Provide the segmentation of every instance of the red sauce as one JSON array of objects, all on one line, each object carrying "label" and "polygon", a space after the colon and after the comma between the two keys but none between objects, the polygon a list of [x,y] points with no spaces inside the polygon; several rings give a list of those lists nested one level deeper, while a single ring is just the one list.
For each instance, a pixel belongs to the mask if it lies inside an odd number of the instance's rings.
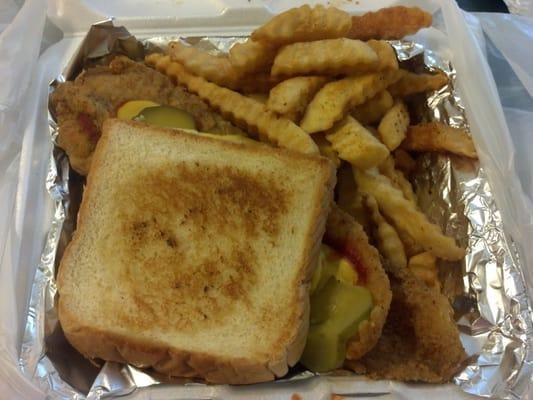
[{"label": "red sauce", "polygon": [[366,283],[367,279],[367,269],[361,258],[360,254],[354,246],[349,244],[348,240],[336,240],[329,235],[325,235],[323,241],[323,242],[331,247],[340,254],[351,262],[352,265],[355,269],[358,275],[358,280],[362,283]]},{"label": "red sauce", "polygon": [[77,117],[78,122],[83,130],[94,144],[97,142],[100,136],[100,134],[97,128],[88,114],[83,113],[79,113]]}]

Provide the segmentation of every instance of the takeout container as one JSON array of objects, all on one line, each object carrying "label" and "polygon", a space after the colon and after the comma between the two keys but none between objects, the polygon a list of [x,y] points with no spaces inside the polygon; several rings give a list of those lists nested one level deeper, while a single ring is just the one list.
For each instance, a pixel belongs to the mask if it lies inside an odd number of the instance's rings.
[{"label": "takeout container", "polygon": [[[26,319],[26,307],[31,284],[51,218],[53,201],[43,187],[51,148],[48,137],[47,110],[48,82],[54,79],[65,67],[78,47],[90,24],[112,16],[116,17],[116,25],[124,25],[133,34],[140,38],[163,34],[198,35],[245,35],[273,14],[305,2],[287,1],[202,0],[177,2],[173,0],[153,2],[135,0],[116,2],[93,0],[90,9],[83,1],[57,0],[49,2],[48,17],[64,32],[64,38],[41,54],[32,89],[36,99],[24,133],[15,216],[17,235],[7,246],[22,256],[13,259],[13,280],[19,305],[13,331],[17,343],[20,343]],[[525,265],[533,265],[533,248],[527,244],[533,229],[527,223],[533,212],[527,206],[511,160],[514,153],[491,73],[477,46],[470,36],[461,13],[452,1],[388,1],[384,0],[352,2],[339,0],[329,3],[354,13],[358,13],[398,4],[419,6],[427,10],[442,13],[446,30],[431,29],[416,35],[417,40],[452,60],[457,71],[459,87],[480,159],[490,181],[505,224],[506,231],[515,242]],[[334,378],[320,377],[301,381],[240,387],[218,386],[189,386],[180,391],[180,398],[225,398],[248,399],[252,397],[268,399],[288,399],[297,392],[303,399],[327,399],[332,392],[342,395],[348,393],[389,394],[393,398],[469,398],[455,385],[409,385],[400,383],[371,381],[358,377]],[[130,398],[177,398],[175,388],[167,385],[158,385],[130,393]],[[48,386],[31,380],[34,371],[24,371],[27,378],[26,385],[41,389],[28,390],[21,387],[19,393],[34,396]],[[41,354],[33,350],[32,356],[37,360]],[[22,373],[11,366],[10,374]],[[524,272],[529,279],[531,272],[526,268]],[[513,382],[521,387],[525,382]]]}]

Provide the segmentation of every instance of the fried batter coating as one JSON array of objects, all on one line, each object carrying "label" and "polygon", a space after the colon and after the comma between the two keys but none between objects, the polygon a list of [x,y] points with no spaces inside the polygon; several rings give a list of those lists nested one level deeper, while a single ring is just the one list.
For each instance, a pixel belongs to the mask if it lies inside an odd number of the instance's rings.
[{"label": "fried batter coating", "polygon": [[395,6],[393,7],[383,8],[375,12],[370,12],[366,13],[361,16],[352,16],[352,26],[346,37],[363,40],[376,39],[383,39],[387,40],[400,39],[407,35],[413,34],[423,28],[431,26],[432,22],[432,15],[416,7]]},{"label": "fried batter coating", "polygon": [[453,318],[453,311],[446,297],[435,287],[429,287],[419,280],[406,268],[399,269],[389,267],[388,271],[393,295],[389,314],[381,337],[376,346],[359,361],[346,361],[346,366],[359,373],[363,373],[374,379],[388,379],[404,381],[417,381],[433,383],[448,382],[467,357],[459,338],[459,332]]},{"label": "fried batter coating", "polygon": [[402,143],[402,147],[406,150],[418,152],[428,151],[441,152],[446,152],[466,157],[476,159],[477,155],[475,147],[471,137],[465,129],[448,126],[440,122],[435,121],[428,123],[423,123],[416,125],[410,126],[407,132],[406,140]]},{"label": "fried batter coating", "polygon": [[242,132],[209,108],[201,99],[182,88],[174,86],[166,76],[140,63],[135,62],[128,58],[120,56],[113,59],[109,65],[93,67],[81,73],[75,80],[60,84],[51,96],[51,105],[59,124],[58,145],[66,151],[72,166],[79,174],[87,175],[93,151],[99,138],[103,122],[108,118],[116,116],[118,108],[129,100],[150,100],[160,104],[175,106],[190,113],[194,118],[199,130],[219,134],[242,134]]},{"label": "fried batter coating", "polygon": [[327,220],[324,241],[341,252],[350,254],[361,263],[364,273],[360,275],[365,282],[364,286],[371,292],[374,306],[368,319],[359,324],[358,332],[348,341],[346,357],[352,361],[360,358],[374,347],[380,337],[387,314],[391,300],[391,292],[387,276],[383,269],[378,252],[373,246],[368,243],[368,239],[362,227],[348,214],[341,209],[334,203]]}]

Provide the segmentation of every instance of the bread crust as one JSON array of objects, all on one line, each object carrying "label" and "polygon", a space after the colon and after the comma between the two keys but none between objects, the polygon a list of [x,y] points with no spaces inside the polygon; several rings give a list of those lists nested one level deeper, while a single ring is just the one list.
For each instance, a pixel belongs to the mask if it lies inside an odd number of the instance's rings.
[{"label": "bread crust", "polygon": [[[304,155],[283,149],[273,149],[262,146],[250,146],[248,152],[276,152],[289,154],[294,158],[318,159],[327,172],[323,174],[322,182],[316,188],[316,194],[322,201],[316,203],[312,211],[313,223],[310,227],[305,245],[305,253],[307,257],[298,268],[299,272],[294,282],[293,303],[290,319],[276,341],[282,345],[283,351],[273,351],[266,360],[247,359],[237,354],[231,358],[178,348],[153,340],[146,340],[136,337],[131,337],[90,326],[83,321],[83,317],[69,309],[69,299],[61,292],[65,284],[66,269],[75,267],[72,254],[73,244],[80,239],[80,229],[76,231],[61,260],[57,282],[59,295],[58,306],[59,319],[67,340],[84,356],[91,359],[101,359],[127,363],[144,368],[150,367],[157,371],[167,375],[202,379],[212,383],[245,384],[269,381],[286,374],[289,367],[297,363],[304,348],[308,330],[309,310],[309,291],[310,281],[315,265],[332,199],[333,188],[335,184],[334,166],[330,161],[322,157]],[[147,127],[141,123],[130,121],[107,120],[104,124],[103,132],[95,151],[88,176],[86,188],[78,216],[78,228],[86,223],[91,199],[98,194],[91,189],[99,169],[103,168],[105,155],[110,142],[113,128],[117,124],[137,129]],[[173,136],[186,133],[190,140],[213,141],[222,147],[243,146],[242,144],[221,141],[184,132],[178,133],[174,130],[149,127],[150,134],[159,134]]]}]

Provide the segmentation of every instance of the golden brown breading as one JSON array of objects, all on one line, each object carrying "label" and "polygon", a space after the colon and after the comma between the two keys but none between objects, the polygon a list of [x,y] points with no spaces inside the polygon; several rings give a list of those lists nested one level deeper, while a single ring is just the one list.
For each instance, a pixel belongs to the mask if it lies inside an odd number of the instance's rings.
[{"label": "golden brown breading", "polygon": [[370,244],[362,226],[358,223],[348,214],[341,209],[334,203],[327,221],[324,242],[330,245],[346,257],[350,259],[357,269],[359,277],[372,295],[373,308],[368,319],[359,324],[358,332],[348,341],[346,358],[353,360],[358,359],[371,350],[379,340],[391,301],[391,292],[388,278],[382,267],[378,251]]},{"label": "golden brown breading", "polygon": [[203,101],[183,88],[174,86],[166,76],[140,63],[135,62],[126,57],[119,56],[113,59],[109,65],[93,67],[81,73],[75,80],[60,84],[51,96],[51,104],[59,124],[58,145],[67,152],[72,167],[82,175],[87,174],[92,154],[100,135],[102,125],[107,118],[116,116],[117,109],[126,102],[132,100],[150,100],[160,104],[175,106],[188,112],[193,116],[200,131],[223,134],[243,133],[209,108]]},{"label": "golden brown breading", "polygon": [[375,379],[389,379],[405,381],[418,381],[435,383],[448,381],[459,368],[466,355],[459,338],[459,332],[453,318],[453,311],[446,297],[435,287],[429,287],[419,280],[406,268],[393,268],[389,267],[389,276],[393,293],[392,303],[382,336],[373,350],[360,360],[346,362],[347,367]]},{"label": "golden brown breading", "polygon": [[382,8],[375,12],[369,12],[360,16],[353,16],[351,29],[346,37],[363,40],[374,39],[383,39],[387,40],[396,39],[400,39],[407,35],[415,33],[422,28],[431,26],[432,22],[432,15],[416,7],[395,6],[395,7]]}]

